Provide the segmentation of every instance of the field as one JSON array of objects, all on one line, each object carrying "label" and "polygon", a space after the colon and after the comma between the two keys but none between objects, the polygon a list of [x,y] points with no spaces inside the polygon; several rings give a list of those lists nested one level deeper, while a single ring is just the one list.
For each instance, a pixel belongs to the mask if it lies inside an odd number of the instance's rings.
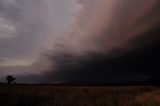
[{"label": "field", "polygon": [[160,87],[146,86],[97,86],[93,87],[77,86],[56,86],[48,85],[44,86],[38,85],[0,85],[0,106],[160,106]]}]

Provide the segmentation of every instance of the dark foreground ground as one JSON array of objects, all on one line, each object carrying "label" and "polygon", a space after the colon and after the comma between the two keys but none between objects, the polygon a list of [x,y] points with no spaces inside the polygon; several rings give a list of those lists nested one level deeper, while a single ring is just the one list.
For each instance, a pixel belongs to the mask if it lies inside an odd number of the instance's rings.
[{"label": "dark foreground ground", "polygon": [[39,85],[0,85],[0,106],[160,106],[160,87],[156,86],[87,86],[57,86],[47,85],[43,86]]}]

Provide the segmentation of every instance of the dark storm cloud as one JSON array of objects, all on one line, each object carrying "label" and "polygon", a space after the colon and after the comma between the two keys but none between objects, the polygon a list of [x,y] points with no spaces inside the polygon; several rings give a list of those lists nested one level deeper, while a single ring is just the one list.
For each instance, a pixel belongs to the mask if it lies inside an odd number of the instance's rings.
[{"label": "dark storm cloud", "polygon": [[[160,64],[157,62],[160,58],[159,54],[160,44],[159,45],[160,38],[159,17],[159,10],[160,12],[159,3],[157,0],[148,0],[147,2],[143,0],[137,2],[132,0],[128,1],[122,0],[118,6],[116,5],[116,1],[112,1],[111,5],[119,10],[113,9],[113,15],[109,18],[106,11],[107,7],[101,8],[94,7],[93,10],[87,10],[90,11],[95,11],[100,13],[89,13],[93,17],[88,20],[87,16],[83,16],[86,17],[78,20],[83,22],[87,19],[87,23],[82,23],[78,26],[79,30],[84,32],[80,33],[76,31],[74,33],[74,37],[76,40],[74,47],[82,47],[82,51],[78,52],[79,53],[74,52],[74,48],[66,46],[67,45],[62,46],[62,52],[60,47],[49,54],[49,58],[53,61],[54,66],[53,71],[45,72],[46,76],[43,76],[43,78],[46,82],[61,81],[93,81],[97,82],[110,81],[119,81],[123,80],[127,81],[143,81],[150,77],[155,76],[159,76],[160,74],[158,71],[160,68]],[[108,1],[102,0],[98,2],[107,3],[111,3]],[[73,48],[71,49],[65,51],[65,48]],[[85,3],[91,3],[89,2],[82,2]],[[90,7],[86,9],[91,9]],[[110,22],[108,23],[108,18]],[[75,36],[80,35],[77,37]]]},{"label": "dark storm cloud", "polygon": [[[145,81],[151,78],[151,77],[155,78],[156,77],[158,78],[160,75],[160,71],[159,73],[160,67],[160,63],[158,62],[160,58],[159,54],[160,54],[159,49],[160,51],[160,44],[155,43],[155,44],[146,47],[142,49],[137,50],[130,52],[122,53],[121,55],[117,56],[111,56],[98,54],[90,53],[84,57],[78,57],[68,54],[56,56],[57,60],[56,59],[56,63],[57,61],[56,68],[54,63],[53,69],[47,70],[41,75],[35,75],[17,76],[19,82],[28,82],[43,83],[64,82],[70,81],[74,81],[101,82],[107,82],[114,81],[118,82],[123,81],[123,82],[138,81]],[[55,62],[55,57],[53,61]]]},{"label": "dark storm cloud", "polygon": [[98,82],[117,81],[115,82],[124,81],[124,82],[131,81],[145,81],[152,77],[156,77],[160,76],[160,71],[159,73],[160,67],[160,63],[158,62],[160,58],[160,51],[159,53],[160,47],[160,43],[154,43],[156,44],[149,45],[142,49],[135,50],[131,52],[122,53],[121,55],[111,56],[99,54],[91,53],[87,53],[89,54],[85,56],[87,57],[82,56],[79,57],[68,54],[64,54],[64,55],[60,54],[55,57],[52,58],[55,63],[55,59],[57,63],[56,68],[56,70],[54,65],[53,70],[49,70],[44,73],[42,74],[44,75],[38,76],[32,75],[23,77],[19,77],[19,81],[21,80],[22,82],[26,80],[26,79],[30,79],[30,82],[40,82],[47,83],[71,81],[77,81]]},{"label": "dark storm cloud", "polygon": [[[4,23],[4,16],[7,21],[0,28],[6,30],[4,33],[13,39],[0,38],[0,48],[3,48],[0,52],[1,57],[7,56],[8,58],[17,57],[26,57],[29,53],[31,58],[38,54],[32,52],[42,47],[47,48],[53,46],[53,50],[47,54],[48,57],[53,64],[51,69],[46,68],[41,75],[29,74],[25,76],[17,76],[21,79],[33,82],[43,82],[66,81],[101,81],[129,79],[129,78],[125,76],[130,76],[131,81],[136,79],[143,80],[146,78],[160,73],[155,70],[160,68],[156,61],[160,58],[158,54],[160,37],[159,36],[160,9],[158,0],[141,0],[137,1],[133,0],[65,0],[48,0],[42,1],[34,0],[36,1],[26,0],[16,0],[9,3],[4,1],[0,3],[0,7],[2,11],[0,15],[2,18],[0,21]],[[39,73],[35,67],[50,62],[42,60],[39,62],[31,68],[25,67],[25,69],[30,70],[34,72]],[[17,35],[16,40],[13,36],[13,31]],[[13,49],[12,54],[11,56],[9,51]],[[4,25],[11,26],[10,29]],[[42,44],[44,46],[38,46]],[[22,45],[24,46],[17,46]]]}]

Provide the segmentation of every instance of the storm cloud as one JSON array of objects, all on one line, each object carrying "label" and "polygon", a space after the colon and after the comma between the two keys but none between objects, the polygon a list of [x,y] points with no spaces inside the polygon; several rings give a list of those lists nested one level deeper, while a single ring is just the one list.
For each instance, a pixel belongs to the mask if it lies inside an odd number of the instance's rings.
[{"label": "storm cloud", "polygon": [[55,47],[49,55],[50,59],[52,60],[54,65],[53,70],[47,73],[45,78],[48,82],[57,81],[92,81],[96,82],[111,81],[143,81],[148,79],[146,78],[154,77],[159,75],[158,69],[160,68],[157,62],[159,58],[159,43],[160,39],[159,34],[159,10],[160,12],[159,3],[157,0],[147,0],[149,1],[142,0],[138,1],[128,0],[123,0],[119,1],[115,0],[85,1],[81,0],[80,3],[82,4],[83,8],[77,17],[74,27],[73,31],[68,39],[68,43],[61,43]]},{"label": "storm cloud", "polygon": [[[93,80],[100,81],[113,80],[117,78],[121,79],[125,76],[131,75],[140,77],[141,80],[149,76],[152,67],[158,67],[158,65],[149,64],[152,60],[152,63],[156,57],[159,58],[159,54],[155,54],[159,49],[158,42],[160,41],[159,32],[160,13],[159,0],[141,0],[137,1],[133,0],[69,0],[44,0],[46,1],[38,0],[33,1],[29,0],[15,0],[13,1],[8,0],[0,2],[0,30],[2,30],[0,33],[0,63],[10,66],[14,66],[19,65],[25,67],[25,71],[16,73],[23,73],[29,71],[34,73],[28,73],[27,78],[31,80],[34,76],[36,82],[50,82],[64,80],[62,81],[71,80]],[[45,50],[49,51],[44,55],[47,55],[45,59],[39,59],[39,55]],[[35,68],[37,64],[44,70],[39,72],[39,68]],[[147,65],[151,65],[148,71],[144,71]],[[49,63],[53,64],[49,67],[47,67]],[[40,74],[43,74],[36,76],[35,73]],[[154,59],[150,59],[153,55]],[[154,75],[158,71],[154,71]],[[152,51],[154,53],[147,53]],[[46,59],[49,58],[48,61]]]}]

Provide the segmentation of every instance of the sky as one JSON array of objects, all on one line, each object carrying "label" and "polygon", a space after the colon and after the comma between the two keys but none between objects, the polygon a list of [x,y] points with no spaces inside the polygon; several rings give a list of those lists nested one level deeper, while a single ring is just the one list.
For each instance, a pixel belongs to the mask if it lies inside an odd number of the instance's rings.
[{"label": "sky", "polygon": [[[152,76],[149,71],[142,71],[146,64],[153,65],[149,63],[147,63],[155,60],[150,58],[157,58],[158,54],[155,54],[159,48],[158,43],[160,39],[159,35],[160,9],[158,0],[137,0],[139,1],[131,0],[91,0],[6,0],[4,1],[0,1],[0,74],[0,78],[2,79],[7,75],[11,75],[18,76],[21,81],[36,82],[47,82],[75,80],[88,80],[95,81],[118,80],[128,79],[130,77],[132,81],[136,77],[140,81]],[[131,73],[130,69],[131,67],[134,73],[131,77],[127,73]],[[133,64],[137,64],[133,66],[138,68],[132,68]],[[116,70],[113,66],[119,67]],[[148,62],[143,62],[146,58]],[[153,75],[157,74],[156,70]],[[103,67],[107,65],[111,67]],[[108,76],[113,76],[110,78],[105,76]],[[150,54],[151,50],[154,53]],[[130,64],[127,66],[128,61]],[[139,74],[139,70],[142,69]]]},{"label": "sky", "polygon": [[[74,0],[68,0],[66,3],[66,0],[60,0],[62,1],[56,0],[22,0],[7,0],[3,1],[0,1],[0,49],[1,47],[0,54],[0,67],[4,68],[5,67],[15,67],[29,67],[33,65],[34,64],[43,64],[43,62],[39,62],[39,60],[46,61],[38,58],[41,58],[41,54],[46,50],[48,50],[52,48],[53,44],[53,42],[57,41],[61,36],[65,34],[68,29],[68,28],[72,23],[72,18],[75,12],[79,11]],[[18,70],[19,71],[12,69],[14,70],[1,70],[1,73],[5,74],[6,73],[18,74],[31,73],[35,73],[40,71],[35,69],[36,72],[31,71],[33,70],[28,70],[24,71]],[[36,62],[38,61],[39,63]]]}]

